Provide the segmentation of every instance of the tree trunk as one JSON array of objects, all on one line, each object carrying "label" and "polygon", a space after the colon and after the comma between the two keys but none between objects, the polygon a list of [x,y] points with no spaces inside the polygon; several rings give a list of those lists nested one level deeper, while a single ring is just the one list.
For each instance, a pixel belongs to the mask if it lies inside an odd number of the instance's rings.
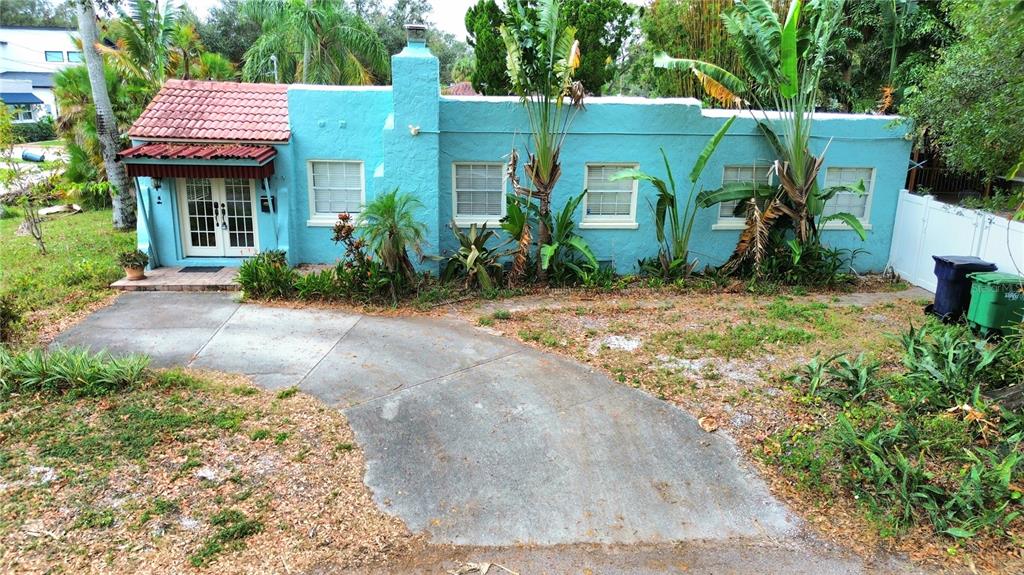
[{"label": "tree trunk", "polygon": [[[308,38],[303,40],[303,50],[302,67],[301,80],[303,84],[308,83],[308,68],[310,64],[311,56],[311,47]],[[312,5],[312,0],[306,0],[305,3],[308,11]]]},{"label": "tree trunk", "polygon": [[83,54],[89,77],[93,101],[96,111],[96,127],[107,178],[114,189],[112,200],[113,210],[113,227],[119,230],[130,230],[135,228],[136,220],[136,205],[135,192],[123,164],[117,161],[117,154],[120,149],[120,140],[115,117],[107,89],[102,57],[96,48],[98,37],[95,8],[92,0],[78,0],[75,2],[79,31],[83,48]]}]

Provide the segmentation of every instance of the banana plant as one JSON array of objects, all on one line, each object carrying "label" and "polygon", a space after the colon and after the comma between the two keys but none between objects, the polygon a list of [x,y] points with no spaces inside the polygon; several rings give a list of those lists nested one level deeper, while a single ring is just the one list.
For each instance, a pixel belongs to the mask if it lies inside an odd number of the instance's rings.
[{"label": "banana plant", "polygon": [[666,152],[661,148],[667,181],[636,169],[622,170],[611,177],[612,181],[627,179],[649,182],[657,192],[657,200],[651,207],[655,217],[655,228],[659,249],[658,260],[665,278],[688,275],[697,262],[689,262],[689,245],[695,218],[699,205],[694,203],[694,193],[698,190],[701,176],[709,160],[736,118],[731,116],[708,141],[692,167],[688,177],[691,183],[690,191],[683,199],[677,191],[675,179]]},{"label": "banana plant", "polygon": [[810,138],[819,85],[828,46],[842,19],[844,0],[793,1],[782,21],[768,0],[740,0],[733,11],[722,15],[727,30],[737,47],[746,73],[754,82],[752,87],[728,71],[709,63],[691,59],[673,58],[663,53],[655,57],[655,66],[690,71],[697,77],[707,94],[724,105],[748,110],[777,156],[772,169],[780,184],[774,189],[757,184],[735,184],[701,195],[697,201],[702,208],[726,201],[739,200],[747,215],[747,226],[741,235],[732,259],[734,265],[753,259],[756,272],[769,246],[771,231],[788,223],[800,244],[820,243],[821,225],[834,220],[844,222],[864,240],[867,236],[861,223],[853,214],[840,213],[823,216],[826,203],[841,191],[864,194],[864,185],[823,188],[817,183],[826,152],[816,155],[810,151]]}]

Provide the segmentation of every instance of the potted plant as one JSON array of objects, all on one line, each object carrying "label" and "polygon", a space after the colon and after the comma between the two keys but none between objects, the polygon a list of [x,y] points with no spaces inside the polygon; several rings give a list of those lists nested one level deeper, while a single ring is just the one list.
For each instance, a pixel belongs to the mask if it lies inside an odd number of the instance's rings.
[{"label": "potted plant", "polygon": [[143,279],[145,278],[144,269],[148,263],[148,255],[141,251],[137,250],[126,251],[120,254],[119,259],[119,263],[124,269],[128,280],[134,281]]}]

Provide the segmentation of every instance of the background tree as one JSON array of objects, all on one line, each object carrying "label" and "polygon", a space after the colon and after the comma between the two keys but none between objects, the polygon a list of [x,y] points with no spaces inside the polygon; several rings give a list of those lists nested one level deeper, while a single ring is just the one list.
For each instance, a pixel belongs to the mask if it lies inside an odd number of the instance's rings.
[{"label": "background tree", "polygon": [[0,4],[0,23],[5,26],[23,26],[73,28],[76,26],[75,11],[72,0],[66,0],[58,2],[51,0],[3,0]]},{"label": "background tree", "polygon": [[241,7],[243,0],[221,0],[220,5],[212,8],[206,18],[202,20],[197,19],[194,23],[201,42],[209,52],[221,54],[231,62],[243,65],[245,52],[254,44],[261,33],[261,25],[243,14]]},{"label": "background tree", "polygon": [[612,79],[616,72],[615,65],[624,43],[631,31],[632,18],[637,9],[621,0],[563,0],[561,8],[562,16],[567,24],[575,27],[577,31],[576,36],[580,43],[581,63],[574,77],[581,82],[589,93],[600,94],[604,92],[604,88]]},{"label": "background tree", "polygon": [[98,49],[99,39],[96,24],[96,10],[93,0],[74,0],[75,4],[79,35],[82,45],[85,64],[88,74],[95,113],[95,132],[99,145],[107,178],[113,188],[112,204],[113,210],[113,225],[115,229],[126,230],[134,229],[136,221],[136,204],[135,191],[127,174],[124,164],[117,161],[117,154],[121,147],[120,137],[114,112],[107,88],[103,57]]},{"label": "background tree", "polygon": [[[614,63],[618,60],[624,41],[630,34],[631,17],[636,9],[620,0],[563,0],[559,4],[563,25],[577,28],[582,60],[576,77],[589,93],[600,94],[606,85],[615,75]],[[469,9],[466,16],[467,41],[474,50],[476,65],[473,82],[475,91],[488,95],[504,95],[512,93],[513,89],[503,65],[506,47],[495,36],[500,25],[515,26],[524,21],[529,21],[537,10],[538,2],[533,1],[511,4],[504,10],[493,0],[481,0]],[[524,47],[524,61],[529,61],[532,52],[529,47]],[[516,11],[521,11],[526,17],[517,16]]]},{"label": "background tree", "polygon": [[1006,175],[1021,157],[1021,136],[1024,132],[1024,27],[1017,15],[1016,0],[994,0],[981,4],[965,0],[945,0],[942,6],[961,39],[941,50],[938,62],[926,75],[918,91],[912,93],[901,110],[913,119],[917,128],[928,136],[928,140],[941,155],[947,165],[958,171],[981,173],[989,181]]},{"label": "background tree", "polygon": [[279,77],[282,81],[321,84],[366,85],[386,81],[389,77],[389,63],[385,46],[374,30],[361,17],[337,0],[246,0],[242,5],[242,12],[246,17],[262,22],[262,33],[246,53],[242,76],[247,81],[274,81],[274,68],[272,57],[276,57]]},{"label": "background tree", "polygon": [[505,15],[494,0],[480,0],[468,10],[465,17],[465,25],[467,32],[467,43],[474,51],[475,68],[473,72],[472,81],[474,90],[483,95],[508,95],[512,89],[505,65],[505,46],[499,32],[500,26],[504,24]]},{"label": "background tree", "polygon": [[442,84],[450,84],[453,80],[453,70],[456,64],[470,53],[468,46],[451,34],[438,30],[429,17],[432,8],[429,0],[397,0],[386,9],[379,0],[369,2],[365,1],[354,3],[354,10],[370,24],[380,37],[389,56],[399,53],[406,45],[405,25],[409,23],[422,23],[428,27],[427,38],[427,46],[438,58]]}]

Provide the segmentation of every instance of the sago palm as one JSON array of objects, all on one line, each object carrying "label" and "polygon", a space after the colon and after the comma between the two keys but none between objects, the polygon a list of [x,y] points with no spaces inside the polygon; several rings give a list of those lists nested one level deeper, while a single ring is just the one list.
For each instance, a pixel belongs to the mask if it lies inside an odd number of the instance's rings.
[{"label": "sago palm", "polygon": [[368,246],[390,272],[399,274],[410,283],[415,280],[415,271],[408,254],[409,249],[422,256],[426,230],[425,225],[417,219],[417,211],[422,208],[422,203],[413,196],[396,189],[377,197],[363,208],[358,217],[361,238],[366,241]]},{"label": "sago palm", "polygon": [[373,29],[344,3],[336,0],[247,0],[242,6],[243,14],[263,24],[262,34],[246,53],[242,74],[246,81],[270,81],[275,79],[274,59],[280,81],[321,84],[365,85],[387,80],[389,73],[388,55],[385,46]]},{"label": "sago palm", "polygon": [[[513,149],[508,168],[508,176],[516,193],[530,201],[537,199],[539,210],[538,244],[550,244],[550,231],[546,222],[550,213],[552,192],[561,174],[559,155],[575,113],[582,108],[583,88],[578,82],[573,82],[573,75],[580,63],[579,45],[575,37],[576,29],[561,22],[558,0],[540,0],[536,6],[536,15],[517,0],[508,7],[513,15],[514,26],[501,25],[500,32],[507,50],[507,69],[513,88],[527,109],[531,132],[524,171],[531,183],[530,187],[522,186],[517,174],[518,153]],[[509,279],[514,282],[523,279],[532,239],[529,225],[524,225],[519,239],[520,248],[514,259]],[[543,277],[544,271],[538,257],[538,276]]]},{"label": "sago palm", "polygon": [[768,0],[743,0],[730,12],[723,15],[725,25],[739,52],[745,71],[753,83],[753,88],[727,71],[710,63],[660,54],[655,59],[655,66],[692,71],[707,93],[724,104],[748,108],[777,156],[772,169],[781,183],[776,190],[755,184],[730,184],[721,189],[699,194],[699,204],[704,207],[739,199],[746,208],[748,227],[741,235],[733,260],[734,265],[752,258],[757,269],[767,249],[769,232],[786,220],[791,222],[795,236],[801,244],[819,242],[821,225],[833,220],[843,221],[863,239],[867,236],[860,222],[853,214],[841,213],[822,216],[827,201],[841,191],[863,193],[863,186],[822,188],[816,183],[826,152],[816,155],[809,150],[815,105],[827,48],[842,19],[844,0],[793,0],[784,20],[780,20]]}]

